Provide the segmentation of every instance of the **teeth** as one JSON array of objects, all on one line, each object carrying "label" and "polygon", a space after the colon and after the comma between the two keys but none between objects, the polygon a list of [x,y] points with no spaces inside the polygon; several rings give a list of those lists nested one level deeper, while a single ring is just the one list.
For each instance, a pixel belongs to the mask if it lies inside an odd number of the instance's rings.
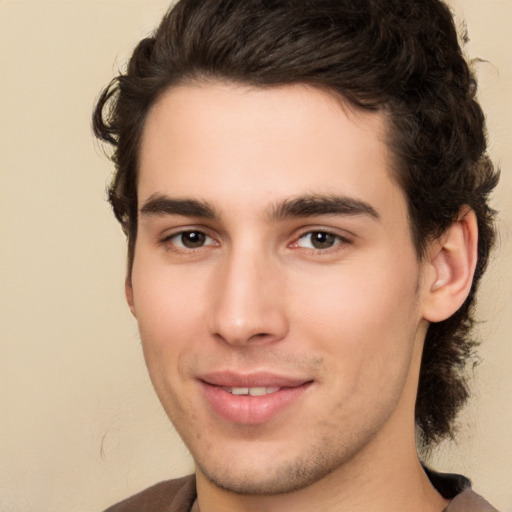
[{"label": "teeth", "polygon": [[232,388],[227,388],[225,389],[234,395],[237,395],[264,396],[264,395],[276,392],[281,388],[277,387],[234,387]]},{"label": "teeth", "polygon": [[231,393],[235,395],[245,395],[249,394],[249,388],[247,387],[239,387],[235,388],[231,388]]},{"label": "teeth", "polygon": [[267,388],[263,387],[252,387],[254,388],[250,388],[249,391],[250,396],[262,396],[267,394]]}]

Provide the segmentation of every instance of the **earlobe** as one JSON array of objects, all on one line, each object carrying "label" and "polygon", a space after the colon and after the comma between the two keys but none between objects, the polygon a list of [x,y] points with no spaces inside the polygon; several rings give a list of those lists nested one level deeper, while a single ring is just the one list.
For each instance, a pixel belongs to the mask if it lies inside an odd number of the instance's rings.
[{"label": "earlobe", "polygon": [[423,317],[430,322],[438,322],[446,319],[458,310],[468,296],[472,283],[477,260],[478,230],[476,216],[473,210],[468,207],[462,207],[459,218],[435,241],[431,245],[429,250],[428,261],[429,270],[425,290],[426,295],[423,305]]},{"label": "earlobe", "polygon": [[125,281],[125,296],[131,312],[134,317],[136,318],[136,312],[134,302],[134,298],[132,282],[131,275],[127,274]]}]

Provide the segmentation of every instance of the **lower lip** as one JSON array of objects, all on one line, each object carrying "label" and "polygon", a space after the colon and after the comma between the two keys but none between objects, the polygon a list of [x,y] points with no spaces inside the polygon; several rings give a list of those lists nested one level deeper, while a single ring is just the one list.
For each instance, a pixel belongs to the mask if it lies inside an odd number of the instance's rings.
[{"label": "lower lip", "polygon": [[305,391],[309,388],[312,383],[308,382],[296,387],[282,388],[276,392],[261,396],[235,395],[232,394],[221,387],[209,384],[202,381],[201,382],[205,398],[215,413],[230,422],[242,424],[260,424],[268,421],[298,400]]}]

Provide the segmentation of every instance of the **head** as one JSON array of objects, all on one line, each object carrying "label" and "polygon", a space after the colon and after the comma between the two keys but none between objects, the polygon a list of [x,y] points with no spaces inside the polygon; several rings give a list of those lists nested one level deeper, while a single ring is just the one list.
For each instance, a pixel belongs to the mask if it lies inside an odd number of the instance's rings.
[{"label": "head", "polygon": [[416,258],[422,262],[434,241],[438,239],[467,211],[473,211],[478,225],[478,259],[470,290],[461,307],[451,317],[429,324],[424,344],[415,411],[416,423],[425,446],[452,435],[456,414],[469,396],[464,370],[476,344],[471,334],[476,289],[486,265],[494,237],[493,213],[488,204],[489,195],[497,183],[497,175],[486,153],[484,116],[475,98],[476,88],[474,77],[463,56],[449,8],[439,0],[402,2],[394,0],[240,1],[234,0],[182,0],[167,13],[155,34],[141,41],[134,51],[126,71],[112,81],[100,97],[94,114],[94,131],[99,138],[112,145],[116,171],[109,190],[109,198],[115,214],[128,238],[128,281],[132,272],[138,235],[139,207],[138,185],[142,143],[149,113],[168,92],[186,86],[220,83],[263,91],[278,90],[281,86],[300,85],[331,95],[356,114],[379,114],[384,121],[383,137],[389,151],[392,175],[405,197],[407,222]]}]

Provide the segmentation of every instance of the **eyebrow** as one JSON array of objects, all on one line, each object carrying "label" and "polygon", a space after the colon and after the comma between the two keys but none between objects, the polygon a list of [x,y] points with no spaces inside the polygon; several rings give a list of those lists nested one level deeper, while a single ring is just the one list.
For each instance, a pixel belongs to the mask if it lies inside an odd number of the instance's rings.
[{"label": "eyebrow", "polygon": [[143,205],[140,210],[141,215],[153,216],[172,215],[195,217],[210,219],[216,219],[218,216],[214,208],[204,201],[193,199],[182,199],[172,198],[159,194],[155,194],[150,197]]},{"label": "eyebrow", "polygon": [[369,203],[353,198],[345,196],[329,195],[308,195],[287,200],[271,208],[270,213],[270,219],[283,220],[291,218],[309,217],[319,215],[369,216],[380,221],[380,214]]},{"label": "eyebrow", "polygon": [[[318,195],[314,194],[285,200],[272,206],[268,213],[269,220],[278,221],[293,218],[311,217],[321,215],[368,216],[380,221],[380,214],[368,203],[352,197],[332,195]],[[141,215],[152,216],[172,215],[202,218],[214,220],[220,217],[213,206],[206,201],[189,198],[173,198],[159,194],[154,194],[144,203],[140,210]]]}]

